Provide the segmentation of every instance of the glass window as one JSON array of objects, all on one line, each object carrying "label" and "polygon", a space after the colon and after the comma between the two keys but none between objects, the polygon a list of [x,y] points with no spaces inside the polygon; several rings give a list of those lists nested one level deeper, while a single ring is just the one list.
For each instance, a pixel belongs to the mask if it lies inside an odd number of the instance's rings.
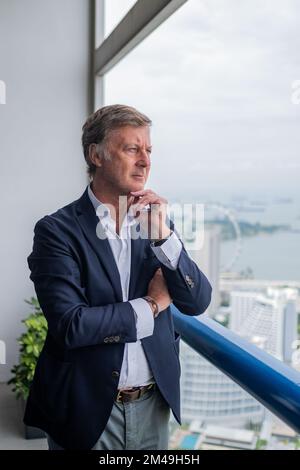
[{"label": "glass window", "polygon": [[153,141],[152,168],[148,186],[164,196],[171,202],[204,202],[206,226],[203,248],[197,250],[192,241],[185,239],[186,247],[213,285],[213,296],[209,311],[210,315],[256,345],[283,361],[292,363],[297,337],[300,259],[299,248],[300,238],[299,151],[300,143],[299,120],[300,105],[297,105],[296,93],[300,78],[298,23],[300,19],[300,5],[298,0],[251,1],[189,0],[106,75],[105,103],[129,103],[144,112],[153,119],[152,137]]},{"label": "glass window", "polygon": [[[299,354],[295,354],[299,305],[300,239],[299,151],[300,143],[299,123],[300,67],[299,59],[300,39],[299,35],[300,5],[298,0],[275,0],[271,2],[258,0],[189,0],[105,76],[105,104],[122,103],[134,106],[153,119],[152,137],[153,144],[151,177],[146,185],[173,202],[199,202],[205,205],[205,242],[200,251],[194,250],[192,241],[184,239],[186,247],[213,285],[213,297],[209,312],[211,316],[255,345],[290,365],[300,368]],[[212,389],[217,395],[215,399],[216,416],[226,415],[230,423],[230,415],[263,423],[266,410],[229,380],[214,374],[214,369],[202,363],[197,364],[191,353],[183,368],[183,396],[186,400],[186,417],[193,419],[197,411],[209,405],[195,400],[193,392],[190,407],[188,399],[192,386],[202,399]]]},{"label": "glass window", "polygon": [[136,2],[136,0],[105,0],[105,37],[107,37],[128,12]]}]

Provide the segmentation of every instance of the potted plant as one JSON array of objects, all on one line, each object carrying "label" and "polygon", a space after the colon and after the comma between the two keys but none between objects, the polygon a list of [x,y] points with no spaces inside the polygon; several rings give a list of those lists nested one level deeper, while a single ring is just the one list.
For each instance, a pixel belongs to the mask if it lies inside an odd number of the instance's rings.
[{"label": "potted plant", "polygon": [[[26,327],[26,331],[18,338],[18,342],[20,345],[20,350],[19,363],[13,366],[11,371],[13,375],[8,384],[13,384],[13,390],[20,401],[23,414],[25,408],[25,404],[29,394],[30,387],[34,374],[37,361],[45,341],[47,332],[47,322],[42,312],[37,299],[31,296],[31,300],[25,300],[25,302],[32,307],[32,313],[22,321]],[[45,437],[44,432],[35,427],[25,426],[25,435],[26,439]]]}]

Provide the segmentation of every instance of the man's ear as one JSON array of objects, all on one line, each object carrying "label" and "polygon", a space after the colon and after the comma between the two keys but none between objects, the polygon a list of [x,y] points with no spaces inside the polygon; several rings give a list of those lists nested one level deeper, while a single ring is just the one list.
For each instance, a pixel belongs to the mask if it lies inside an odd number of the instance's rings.
[{"label": "man's ear", "polygon": [[94,143],[89,146],[89,161],[94,165],[97,167],[101,167],[102,163],[102,155],[99,155],[99,153],[97,150],[97,144]]}]

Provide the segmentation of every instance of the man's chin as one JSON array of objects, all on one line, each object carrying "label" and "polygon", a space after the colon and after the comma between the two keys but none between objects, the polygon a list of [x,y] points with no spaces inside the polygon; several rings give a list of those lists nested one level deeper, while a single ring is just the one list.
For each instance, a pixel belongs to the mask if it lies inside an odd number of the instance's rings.
[{"label": "man's chin", "polygon": [[140,181],[137,181],[133,182],[130,186],[130,191],[139,191],[144,189],[145,183],[145,179],[144,179]]},{"label": "man's chin", "polygon": [[143,190],[145,185],[143,184],[130,184],[132,185],[128,185],[128,186],[125,190],[125,187],[120,193],[120,195],[126,195],[126,196],[130,195],[131,192],[139,191]]}]

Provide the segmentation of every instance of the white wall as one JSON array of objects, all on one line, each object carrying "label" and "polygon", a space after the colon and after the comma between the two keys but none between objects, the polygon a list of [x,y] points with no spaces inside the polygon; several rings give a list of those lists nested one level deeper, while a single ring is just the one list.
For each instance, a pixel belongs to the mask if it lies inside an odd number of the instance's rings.
[{"label": "white wall", "polygon": [[85,188],[86,180],[85,167],[80,145],[81,127],[88,113],[87,103],[89,39],[88,34],[88,0],[0,0],[0,79],[6,83],[6,104],[0,104],[0,172],[1,192],[0,202],[1,224],[0,263],[0,341],[5,341],[7,365],[0,364],[0,381],[6,381],[18,356],[18,347],[16,339],[23,329],[21,321],[29,312],[24,300],[34,294],[26,259],[32,249],[33,227],[38,219],[79,197]]}]

